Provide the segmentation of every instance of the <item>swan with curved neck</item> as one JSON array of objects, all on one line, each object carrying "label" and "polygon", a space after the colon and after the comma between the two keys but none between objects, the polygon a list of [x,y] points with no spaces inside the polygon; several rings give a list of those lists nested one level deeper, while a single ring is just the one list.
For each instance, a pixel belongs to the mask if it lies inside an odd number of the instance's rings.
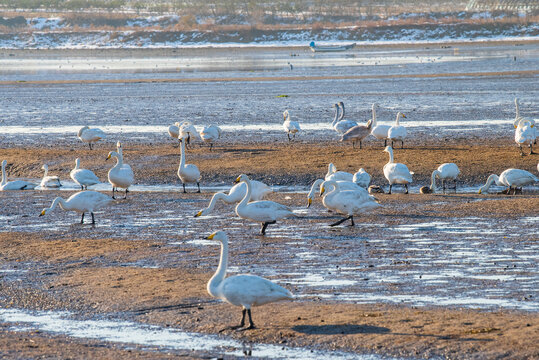
[{"label": "swan with curved neck", "polygon": [[[321,184],[326,180],[322,179],[318,179],[313,182],[313,183],[309,192],[307,196],[308,202],[307,208],[309,208],[311,205],[315,197],[315,195]],[[348,181],[336,181],[339,185],[341,190],[355,190],[360,188],[360,187],[357,183]]]},{"label": "swan with curved neck", "polygon": [[249,202],[251,196],[252,188],[251,182],[247,175],[243,174],[236,179],[236,182],[244,182],[247,186],[247,191],[244,197],[236,207],[235,212],[240,218],[261,223],[261,235],[265,235],[265,232],[268,225],[277,223],[275,221],[291,216],[296,216],[287,206],[271,201],[259,201]]},{"label": "swan with curved neck", "polygon": [[0,191],[15,190],[33,190],[37,185],[33,183],[22,180],[7,181],[7,176],[6,171],[7,161],[3,159],[1,166],[2,178],[0,184]]},{"label": "swan with curved neck", "polygon": [[48,214],[54,210],[59,204],[61,209],[68,211],[72,211],[82,213],[81,224],[84,224],[84,216],[85,212],[90,212],[92,219],[92,224],[95,224],[94,211],[110,204],[113,200],[108,196],[98,192],[92,191],[84,191],[73,194],[66,200],[60,197],[56,197],[53,201],[51,207],[43,209],[39,216],[43,216]]},{"label": "swan with curved neck", "polygon": [[342,108],[342,112],[338,118],[332,124],[333,127],[335,131],[341,135],[345,133],[351,128],[358,125],[357,122],[350,120],[345,120],[344,117],[345,112],[344,107],[344,103],[342,102],[338,102],[340,103],[336,106]]},{"label": "swan with curved neck", "polygon": [[185,147],[187,139],[187,135],[180,136],[181,159],[177,174],[180,179],[182,183],[183,188],[183,192],[186,193],[185,184],[188,183],[196,183],[198,188],[197,193],[200,193],[200,183],[201,175],[199,170],[197,166],[193,164],[186,164],[186,149]]},{"label": "swan with curved neck", "polygon": [[510,168],[502,172],[499,176],[495,174],[491,174],[488,178],[486,184],[482,186],[479,190],[479,194],[487,192],[489,188],[494,182],[500,186],[507,186],[507,193],[510,194],[512,190],[515,195],[518,188],[527,185],[532,184],[539,181],[539,178],[533,174],[525,170]]},{"label": "swan with curved neck", "polygon": [[298,133],[301,129],[300,128],[299,122],[295,121],[291,121],[290,118],[289,111],[285,110],[283,113],[284,122],[283,125],[285,131],[287,132],[288,140],[291,141],[290,134],[294,134],[293,135],[294,140],[297,132]]},{"label": "swan with curved neck", "polygon": [[134,174],[129,164],[123,164],[123,155],[115,151],[110,151],[106,160],[107,160],[113,157],[116,158],[117,162],[115,166],[109,170],[108,174],[108,178],[109,182],[112,186],[112,198],[115,199],[114,193],[118,187],[125,189],[125,193],[124,200],[126,197],[128,192],[128,188],[134,183]]},{"label": "swan with curved neck", "polygon": [[400,117],[405,118],[406,118],[405,114],[398,112],[396,116],[395,125],[391,126],[388,131],[388,139],[390,139],[393,147],[394,141],[401,141],[401,149],[403,148],[404,140],[407,134],[407,131],[405,126],[400,125],[399,121]]},{"label": "swan with curved neck", "polygon": [[457,176],[459,175],[460,171],[457,165],[453,163],[444,163],[434,170],[431,176],[431,184],[427,191],[425,188],[422,193],[431,193],[429,192],[435,193],[437,192],[436,179],[437,178],[441,179],[442,185],[443,193],[445,193],[446,185],[446,180],[454,180],[454,188],[456,194],[457,188]]},{"label": "swan with curved neck", "polygon": [[[194,217],[204,216],[212,212],[218,200],[220,200],[228,204],[236,203],[242,200],[246,193],[247,189],[247,185],[244,183],[240,183],[235,185],[230,189],[228,194],[221,192],[215,193],[212,197],[210,202],[207,208],[199,211]],[[272,192],[271,187],[259,181],[251,180],[251,201],[262,200],[264,196]]]},{"label": "swan with curved neck", "polygon": [[95,174],[91,170],[85,169],[80,169],[80,160],[78,157],[75,161],[75,165],[74,169],[72,169],[70,173],[70,177],[80,186],[81,186],[81,190],[87,189],[87,186],[98,184],[99,180]]},{"label": "swan with curved neck", "polygon": [[394,160],[393,150],[391,146],[388,146],[383,150],[389,154],[389,160],[387,164],[383,168],[384,175],[389,183],[389,194],[391,194],[392,186],[395,184],[401,184],[405,186],[406,192],[404,193],[408,194],[408,184],[412,182],[412,177],[413,173],[409,171],[408,167],[404,164],[400,163],[395,163]]},{"label": "swan with curved neck", "polygon": [[222,130],[217,126],[215,125],[210,125],[208,126],[204,126],[204,128],[200,132],[200,136],[202,140],[210,145],[210,151],[212,151],[213,146],[214,142],[220,138]]},{"label": "swan with curved neck", "polygon": [[381,206],[374,197],[370,195],[365,189],[360,188],[353,190],[343,190],[338,182],[330,180],[322,183],[320,190],[320,194],[323,195],[328,187],[332,186],[334,188],[323,197],[323,205],[328,209],[346,215],[346,217],[330,225],[331,226],[336,226],[348,220],[351,220],[351,226],[355,225],[353,217],[373,210]]},{"label": "swan with curved neck", "polygon": [[41,167],[44,171],[44,175],[40,183],[40,187],[43,188],[47,188],[45,187],[52,188],[57,188],[62,186],[62,185],[58,176],[48,176],[48,166],[49,165],[45,164]]},{"label": "swan with curved neck", "polygon": [[90,150],[92,150],[92,144],[102,139],[106,138],[105,134],[101,129],[97,128],[90,128],[87,126],[85,126],[80,129],[79,130],[77,135],[81,141],[88,143]]},{"label": "swan with curved neck", "polygon": [[[515,129],[517,129],[519,125],[522,121],[529,121],[530,123],[531,131],[531,135],[533,138],[533,143],[536,144],[537,142],[537,129],[535,120],[531,118],[527,117],[523,117],[520,115],[519,108],[519,102],[518,98],[514,98],[516,112],[515,119],[513,122]],[[522,149],[521,151],[521,156],[522,154]],[[515,133],[515,137],[516,139],[516,135]],[[531,151],[531,146],[530,149]]]},{"label": "swan with curved neck", "polygon": [[273,302],[294,298],[293,294],[286,289],[264,278],[255,275],[245,274],[236,275],[226,278],[226,274],[228,265],[228,237],[224,231],[217,231],[206,238],[209,240],[215,240],[221,242],[221,248],[219,264],[216,271],[207,284],[207,290],[210,295],[225,301],[230,304],[242,307],[242,317],[240,325],[231,328],[235,329],[244,327],[246,314],[249,316],[249,326],[245,329],[251,329],[255,328],[252,318],[251,312],[251,308]]}]

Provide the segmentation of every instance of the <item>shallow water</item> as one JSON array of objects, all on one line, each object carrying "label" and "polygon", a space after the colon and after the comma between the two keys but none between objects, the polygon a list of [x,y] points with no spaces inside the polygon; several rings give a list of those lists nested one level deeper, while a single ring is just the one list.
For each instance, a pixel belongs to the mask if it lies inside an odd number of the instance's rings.
[{"label": "shallow water", "polygon": [[4,323],[14,323],[9,329],[13,331],[33,331],[38,330],[57,335],[64,335],[75,338],[91,339],[122,344],[124,348],[129,348],[129,345],[141,346],[143,350],[152,351],[172,350],[198,357],[202,355],[236,358],[241,358],[247,355],[257,358],[286,359],[311,359],[315,358],[334,359],[350,359],[367,360],[390,359],[386,357],[348,353],[335,351],[322,351],[304,348],[293,348],[282,346],[251,343],[245,344],[233,339],[211,335],[184,332],[180,329],[166,328],[127,321],[103,319],[91,320],[78,320],[71,314],[67,312],[38,311],[30,312],[25,310],[0,308],[0,321]]}]

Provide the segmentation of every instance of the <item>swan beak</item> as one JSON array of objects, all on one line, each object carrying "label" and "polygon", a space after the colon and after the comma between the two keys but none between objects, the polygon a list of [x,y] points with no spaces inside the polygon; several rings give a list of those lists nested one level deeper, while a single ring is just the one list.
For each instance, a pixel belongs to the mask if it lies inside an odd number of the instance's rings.
[{"label": "swan beak", "polygon": [[481,188],[478,193],[478,194],[482,194]]},{"label": "swan beak", "polygon": [[107,160],[109,160],[111,157],[111,155],[109,154],[106,159]]},{"label": "swan beak", "polygon": [[240,181],[240,177],[237,177],[234,183],[239,183]]},{"label": "swan beak", "polygon": [[206,239],[208,240],[212,240],[214,238],[215,234],[214,232],[213,234],[209,235]]},{"label": "swan beak", "polygon": [[310,207],[312,203],[312,199],[310,197],[308,200],[308,204],[307,208],[309,208]]},{"label": "swan beak", "polygon": [[406,118],[405,114],[401,114],[403,118]]},{"label": "swan beak", "polygon": [[195,217],[200,217],[202,215],[202,211],[200,211],[193,217],[197,218]]},{"label": "swan beak", "polygon": [[320,196],[322,196],[324,194],[325,190],[325,189],[323,186],[320,190]]},{"label": "swan beak", "polygon": [[44,209],[40,214],[39,216],[43,216],[47,213],[46,212]]}]

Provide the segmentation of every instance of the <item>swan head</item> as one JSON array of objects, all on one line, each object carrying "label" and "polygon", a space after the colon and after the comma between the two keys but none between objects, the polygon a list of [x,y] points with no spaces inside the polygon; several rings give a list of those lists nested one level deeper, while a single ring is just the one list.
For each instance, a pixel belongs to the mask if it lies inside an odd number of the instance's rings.
[{"label": "swan head", "polygon": [[308,203],[307,208],[309,208],[310,207],[312,203],[312,199],[310,198],[308,198]]},{"label": "swan head", "polygon": [[41,169],[47,171],[48,171],[48,165],[47,164],[43,164]]},{"label": "swan head", "polygon": [[289,117],[289,113],[288,110],[286,110],[283,112],[283,116],[284,120],[288,119],[286,118]]},{"label": "swan head", "polygon": [[403,118],[406,118],[406,115],[400,112],[399,111],[398,116],[399,116]]},{"label": "swan head", "polygon": [[198,217],[202,216],[204,212],[204,210],[200,210],[197,214],[194,215],[195,218]]},{"label": "swan head", "polygon": [[44,208],[39,215],[39,217],[46,215],[51,210],[48,208]]},{"label": "swan head", "polygon": [[111,159],[113,157],[118,157],[118,153],[116,151],[113,151],[109,152],[109,153],[106,159],[107,160]]},{"label": "swan head", "polygon": [[432,193],[432,191],[430,187],[428,186],[422,186],[419,191],[420,191],[421,194],[427,194]]},{"label": "swan head", "polygon": [[179,138],[179,141],[182,142],[185,140],[188,144],[189,142],[190,137],[188,132],[183,132],[185,133],[181,133],[178,138]]},{"label": "swan head", "polygon": [[213,233],[206,238],[208,240],[214,240],[219,241],[223,243],[227,243],[228,242],[228,238],[227,234],[223,231],[220,230]]},{"label": "swan head", "polygon": [[237,183],[249,181],[249,179],[247,175],[243,174],[241,174],[241,175],[237,177],[234,183],[237,184]]}]

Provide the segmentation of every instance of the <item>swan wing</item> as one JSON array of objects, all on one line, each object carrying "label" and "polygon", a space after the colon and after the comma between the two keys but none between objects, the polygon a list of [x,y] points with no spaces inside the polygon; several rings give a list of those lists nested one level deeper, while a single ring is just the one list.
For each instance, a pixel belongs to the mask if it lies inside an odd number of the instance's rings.
[{"label": "swan wing", "polygon": [[96,184],[100,182],[96,175],[90,170],[86,169],[79,169],[75,170],[72,170],[70,173],[71,178],[76,182],[81,185],[92,185]]},{"label": "swan wing", "polygon": [[257,201],[246,204],[242,210],[239,206],[236,207],[236,211],[239,216],[247,218],[255,221],[262,222],[273,221],[281,219],[288,216],[294,215],[290,208],[284,205],[271,201]]},{"label": "swan wing", "polygon": [[7,183],[1,186],[0,185],[0,190],[4,191],[9,190],[33,190],[38,185],[33,183],[22,180],[16,180],[8,182]]},{"label": "swan wing", "polygon": [[[274,191],[268,185],[262,182],[254,180],[251,180],[251,200],[254,201],[258,201],[263,199],[263,197]],[[242,196],[242,199],[245,194],[246,188],[246,186]]]},{"label": "swan wing", "polygon": [[174,125],[170,125],[172,126],[169,126],[168,131],[169,135],[173,138],[178,138],[179,134],[179,127]]},{"label": "swan wing", "polygon": [[391,126],[389,125],[378,125],[374,127],[371,132],[372,135],[379,140],[383,140],[388,138],[388,132]]},{"label": "swan wing", "polygon": [[242,305],[248,308],[286,299],[294,298],[291,292],[279,285],[267,279],[254,275],[236,275],[225,279],[221,286],[221,294],[225,301],[238,306]]},{"label": "swan wing", "polygon": [[386,178],[391,184],[396,183],[412,183],[412,175],[406,165],[399,163],[389,163],[384,166],[383,171]]},{"label": "swan wing", "polygon": [[330,175],[326,175],[325,179],[326,181],[330,180],[337,181],[345,181],[352,182],[353,180],[353,174],[347,172],[341,171],[337,171]]},{"label": "swan wing", "polygon": [[338,121],[334,126],[334,128],[338,133],[342,134],[346,133],[349,129],[353,128],[353,127],[358,125],[357,122],[349,120],[340,120],[342,121]]},{"label": "swan wing", "polygon": [[400,140],[406,137],[407,133],[406,128],[403,126],[392,126],[388,131],[388,137],[389,139]]},{"label": "swan wing", "polygon": [[521,186],[533,183],[539,181],[539,179],[533,174],[525,170],[517,169],[508,169],[500,174],[500,182],[507,186]]},{"label": "swan wing", "polygon": [[111,197],[96,191],[82,191],[72,195],[66,200],[71,210],[82,212],[92,212],[98,209],[108,205],[114,201]]}]

